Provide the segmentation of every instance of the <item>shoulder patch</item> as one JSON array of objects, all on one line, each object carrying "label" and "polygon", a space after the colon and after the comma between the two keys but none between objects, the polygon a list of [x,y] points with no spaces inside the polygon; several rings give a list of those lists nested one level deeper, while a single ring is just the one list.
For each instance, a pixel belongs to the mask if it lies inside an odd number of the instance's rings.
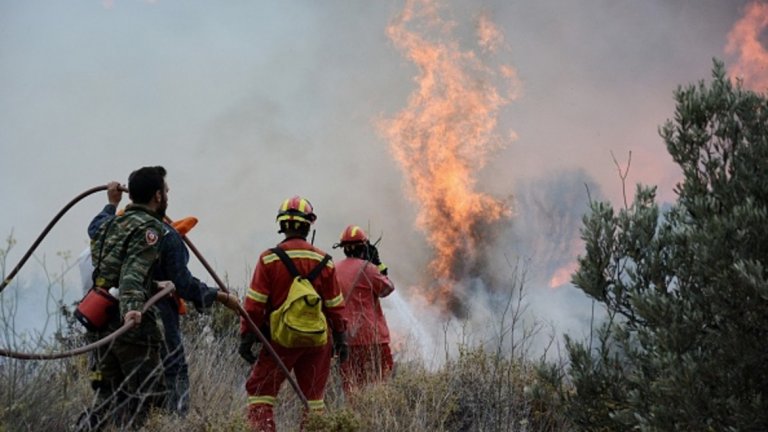
[{"label": "shoulder patch", "polygon": [[145,235],[145,239],[148,245],[154,245],[159,240],[159,236],[157,232],[153,229],[149,227],[146,231]]}]

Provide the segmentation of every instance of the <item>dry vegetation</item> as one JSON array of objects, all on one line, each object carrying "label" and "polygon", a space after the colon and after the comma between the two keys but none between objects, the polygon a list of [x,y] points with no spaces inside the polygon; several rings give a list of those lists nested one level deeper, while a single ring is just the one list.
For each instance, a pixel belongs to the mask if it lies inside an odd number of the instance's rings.
[{"label": "dry vegetation", "polygon": [[[337,370],[333,372],[326,394],[328,410],[325,416],[310,419],[306,430],[325,431],[558,431],[569,429],[561,404],[559,378],[551,379],[559,368],[516,360],[477,348],[468,349],[436,370],[429,370],[418,361],[398,362],[394,376],[387,383],[363,389],[350,401],[344,401]],[[250,369],[236,354],[237,338],[232,331],[219,334],[213,330],[216,315],[228,313],[220,310],[213,316],[199,316],[186,320],[186,341],[192,386],[192,409],[184,419],[156,411],[143,428],[148,431],[246,431],[244,382]],[[0,360],[0,431],[49,430],[68,430],[81,412],[92,403],[93,394],[88,384],[86,359],[82,356],[63,360],[41,361]],[[287,383],[283,389],[276,412],[279,430],[296,430],[302,408]]]},{"label": "dry vegetation", "polygon": [[[458,355],[437,368],[429,368],[414,356],[407,346],[397,355],[394,375],[387,383],[359,390],[353,400],[344,400],[338,370],[334,367],[326,392],[327,413],[308,419],[306,431],[560,431],[570,429],[562,402],[562,367],[546,363],[522,360],[519,352],[514,356],[503,354],[501,348],[493,350],[472,346],[465,337]],[[244,383],[250,367],[236,354],[238,321],[227,309],[216,306],[212,314],[202,315],[193,311],[182,320],[192,388],[190,413],[184,418],[157,411],[151,414],[142,431],[246,431]],[[81,412],[93,405],[93,393],[89,385],[86,355],[51,361],[26,361],[0,357],[0,432],[41,430],[60,431],[71,430]],[[11,349],[30,352],[65,349],[84,344],[80,324],[73,320],[68,307],[62,306],[59,321],[63,323],[48,346],[39,338],[29,338],[27,343],[18,342],[24,339],[11,331],[15,317],[12,312],[2,314],[4,344],[12,343]],[[283,387],[276,409],[278,430],[289,431],[297,430],[302,407],[287,382]],[[0,294],[4,311],[13,310],[11,297],[5,292]]]}]

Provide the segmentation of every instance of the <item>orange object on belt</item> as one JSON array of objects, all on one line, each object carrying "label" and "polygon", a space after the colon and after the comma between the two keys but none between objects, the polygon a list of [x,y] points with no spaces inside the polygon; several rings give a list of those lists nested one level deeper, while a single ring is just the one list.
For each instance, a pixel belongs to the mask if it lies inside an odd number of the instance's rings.
[{"label": "orange object on belt", "polygon": [[179,296],[174,293],[172,296],[174,299],[177,305],[177,310],[179,315],[184,315],[187,313],[187,309],[185,301]]}]

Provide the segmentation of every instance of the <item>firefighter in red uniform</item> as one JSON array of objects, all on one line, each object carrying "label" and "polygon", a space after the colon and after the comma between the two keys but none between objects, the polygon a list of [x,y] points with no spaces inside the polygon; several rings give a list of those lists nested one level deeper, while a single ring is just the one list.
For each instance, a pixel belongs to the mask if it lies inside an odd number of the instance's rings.
[{"label": "firefighter in red uniform", "polygon": [[389,346],[390,338],[388,326],[380,304],[380,298],[386,297],[394,291],[394,286],[387,275],[387,267],[380,261],[377,248],[369,242],[368,236],[359,226],[349,225],[341,235],[340,242],[333,247],[342,247],[347,258],[336,264],[337,279],[345,299],[345,313],[348,322],[347,341],[349,345],[349,360],[341,365],[341,372],[343,388],[348,397],[355,388],[369,383],[378,382],[388,377],[393,367],[393,360]]},{"label": "firefighter in red uniform", "polygon": [[[344,317],[344,299],[336,280],[333,262],[325,259],[327,254],[306,241],[310,226],[316,219],[312,206],[306,199],[297,196],[283,201],[276,219],[285,238],[277,247],[282,249],[301,275],[308,275],[321,263],[321,269],[315,278],[311,280],[313,287],[322,300],[322,315],[326,317],[329,334],[326,343],[320,346],[295,348],[281,346],[271,336],[270,344],[288,369],[293,370],[298,385],[308,401],[310,410],[321,412],[324,408],[324,390],[329,375],[332,355],[337,354],[342,362],[346,360],[347,352],[345,341],[346,321]],[[273,357],[264,349],[258,357],[253,355],[252,346],[259,342],[241,319],[241,343],[239,352],[246,360],[254,363],[251,373],[246,383],[248,398],[248,421],[254,431],[275,431],[273,408],[277,394],[286,376]],[[265,329],[264,334],[269,335],[270,314],[280,308],[286,299],[294,277],[277,253],[270,249],[260,255],[244,303],[244,308],[259,329]]]}]

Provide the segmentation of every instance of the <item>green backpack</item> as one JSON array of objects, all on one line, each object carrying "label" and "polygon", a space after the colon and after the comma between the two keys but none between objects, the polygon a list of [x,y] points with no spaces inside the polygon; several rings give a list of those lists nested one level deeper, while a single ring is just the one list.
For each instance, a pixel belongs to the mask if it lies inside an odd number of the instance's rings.
[{"label": "green backpack", "polygon": [[276,254],[294,277],[286,299],[282,305],[270,314],[270,331],[271,339],[276,343],[287,348],[312,347],[321,346],[327,344],[327,322],[322,309],[323,305],[322,299],[318,294],[311,283],[320,273],[331,257],[327,254],[320,263],[305,277],[300,274],[294,263],[283,249],[274,247],[271,251]]}]

